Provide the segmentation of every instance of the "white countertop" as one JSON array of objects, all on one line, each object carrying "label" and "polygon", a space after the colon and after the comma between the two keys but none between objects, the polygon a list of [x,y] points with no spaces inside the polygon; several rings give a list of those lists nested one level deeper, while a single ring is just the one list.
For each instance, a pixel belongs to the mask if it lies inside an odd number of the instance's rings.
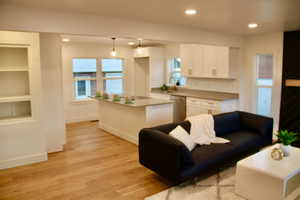
[{"label": "white countertop", "polygon": [[156,105],[169,104],[175,103],[171,100],[168,100],[152,98],[142,99],[138,99],[134,100],[132,104],[125,104],[125,100],[122,99],[120,102],[116,102],[111,99],[106,100],[97,98],[94,98],[94,99],[105,102],[109,102],[110,103],[122,105],[132,107],[140,107]]}]

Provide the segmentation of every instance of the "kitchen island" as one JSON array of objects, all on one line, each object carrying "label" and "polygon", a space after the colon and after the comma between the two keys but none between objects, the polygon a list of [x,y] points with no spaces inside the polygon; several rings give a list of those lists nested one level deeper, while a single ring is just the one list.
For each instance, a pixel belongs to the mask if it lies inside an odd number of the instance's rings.
[{"label": "kitchen island", "polygon": [[151,98],[147,97],[138,98],[131,104],[125,104],[124,101],[119,102],[115,102],[111,100],[98,99],[99,103],[99,128],[100,128],[112,134],[122,138],[128,141],[133,143],[138,144],[138,134],[141,129],[154,126],[173,122],[173,101],[169,100]]}]

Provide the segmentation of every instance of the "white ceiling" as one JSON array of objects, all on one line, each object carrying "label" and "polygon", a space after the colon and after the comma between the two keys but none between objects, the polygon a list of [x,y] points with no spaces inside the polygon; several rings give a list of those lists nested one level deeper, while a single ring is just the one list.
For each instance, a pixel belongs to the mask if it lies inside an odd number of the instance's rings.
[{"label": "white ceiling", "polygon": [[[126,0],[36,0],[1,0],[2,5],[5,4],[47,9],[59,11],[70,12],[87,13],[102,16],[114,17],[118,18],[155,23],[166,24],[181,25],[189,27],[196,27],[206,30],[237,34],[246,34],[300,29],[300,0]],[[183,11],[190,8],[197,9],[199,13],[195,16],[186,16]],[[247,23],[255,22],[259,24],[258,28],[254,30],[247,29]]]},{"label": "white ceiling", "polygon": [[[70,43],[74,43],[72,42],[79,43],[96,43],[112,45],[112,39],[109,37],[88,36],[76,35],[67,35],[63,34],[62,33],[61,38],[66,38],[70,39]],[[133,42],[136,44],[132,46],[135,47],[138,45],[138,41],[137,39],[125,38],[116,38],[116,45],[120,46],[129,46],[128,44],[129,42]],[[160,46],[168,44],[168,42],[162,41],[146,40],[142,40],[142,46]]]}]

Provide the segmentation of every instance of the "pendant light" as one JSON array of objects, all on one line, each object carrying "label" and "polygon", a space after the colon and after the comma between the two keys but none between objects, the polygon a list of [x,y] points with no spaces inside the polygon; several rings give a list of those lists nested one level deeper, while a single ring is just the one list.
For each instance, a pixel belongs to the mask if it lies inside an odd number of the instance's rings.
[{"label": "pendant light", "polygon": [[113,42],[113,48],[111,52],[111,56],[113,56],[113,57],[117,56],[117,52],[115,48],[115,42],[116,38],[114,37],[112,38]]},{"label": "pendant light", "polygon": [[143,50],[142,52],[142,39],[140,38],[137,40],[139,41],[137,49],[137,53],[140,54],[142,54]]}]

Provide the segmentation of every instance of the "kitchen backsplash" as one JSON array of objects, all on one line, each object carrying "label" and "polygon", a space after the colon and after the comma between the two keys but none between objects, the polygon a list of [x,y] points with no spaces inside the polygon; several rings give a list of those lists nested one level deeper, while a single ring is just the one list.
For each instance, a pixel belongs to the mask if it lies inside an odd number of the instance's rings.
[{"label": "kitchen backsplash", "polygon": [[191,78],[187,78],[186,85],[187,88],[194,89],[210,91],[226,92],[231,93],[239,93],[239,84],[238,80],[218,79],[209,79]]}]

